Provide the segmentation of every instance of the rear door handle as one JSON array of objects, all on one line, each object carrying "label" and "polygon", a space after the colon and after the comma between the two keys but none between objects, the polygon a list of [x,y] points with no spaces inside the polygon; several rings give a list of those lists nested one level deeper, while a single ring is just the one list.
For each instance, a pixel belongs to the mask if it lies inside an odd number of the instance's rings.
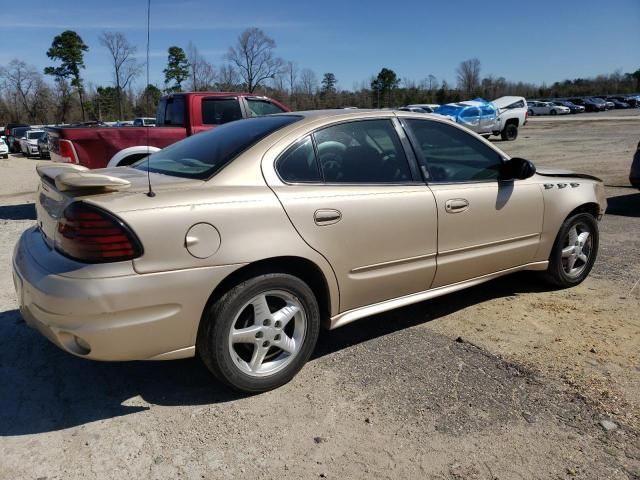
[{"label": "rear door handle", "polygon": [[320,209],[315,211],[314,216],[314,220],[317,225],[322,226],[334,224],[341,220],[342,216],[341,212],[339,210],[331,209]]},{"label": "rear door handle", "polygon": [[445,210],[449,213],[459,213],[464,211],[468,209],[469,205],[468,200],[464,199],[450,199],[445,202]]}]

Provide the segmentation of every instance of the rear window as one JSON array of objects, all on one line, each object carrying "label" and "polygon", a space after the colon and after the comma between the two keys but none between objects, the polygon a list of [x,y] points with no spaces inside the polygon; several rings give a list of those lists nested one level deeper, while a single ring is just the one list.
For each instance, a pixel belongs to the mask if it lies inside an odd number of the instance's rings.
[{"label": "rear window", "polygon": [[158,106],[156,118],[156,122],[158,126],[184,126],[185,100],[183,96],[178,95],[171,97],[166,97],[162,99]]},{"label": "rear window", "polygon": [[44,134],[46,132],[40,131],[42,132],[28,132],[27,134],[27,138],[30,139],[37,139],[41,138]]},{"label": "rear window", "polygon": [[227,123],[216,128],[187,138],[153,154],[135,163],[132,167],[141,170],[148,170],[155,173],[188,178],[206,179],[211,177],[240,154],[263,138],[278,130],[299,120],[302,117],[291,115],[280,115],[282,116],[259,117]]}]

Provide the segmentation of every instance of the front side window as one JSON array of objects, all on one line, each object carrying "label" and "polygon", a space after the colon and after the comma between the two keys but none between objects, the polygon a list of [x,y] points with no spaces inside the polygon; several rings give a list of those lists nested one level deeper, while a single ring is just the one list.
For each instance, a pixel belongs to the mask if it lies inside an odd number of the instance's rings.
[{"label": "front side window", "polygon": [[366,120],[340,124],[323,129],[314,134],[317,146],[319,164],[325,181],[329,183],[405,183],[412,180],[408,162],[398,136],[390,120]]},{"label": "front side window", "polygon": [[249,110],[251,116],[259,116],[273,114],[282,113],[285,111],[279,107],[271,102],[261,99],[257,99],[247,98],[247,102]]},{"label": "front side window", "polygon": [[293,145],[281,156],[277,162],[276,170],[283,181],[292,183],[309,182],[320,182],[320,175],[316,159],[314,147],[310,136],[307,136]]},{"label": "front side window", "polygon": [[202,102],[202,124],[219,125],[243,118],[238,99],[233,98],[231,99],[225,99],[205,98]]},{"label": "front side window", "polygon": [[489,181],[497,180],[501,169],[502,159],[498,153],[462,129],[437,121],[407,119],[407,123],[417,142],[430,175],[430,181],[443,183]]},{"label": "front side window", "polygon": [[285,115],[274,117],[260,117],[227,123],[211,130],[191,136],[153,154],[134,164],[134,168],[172,176],[200,179],[205,179],[211,177],[240,154],[262,139],[276,131],[298,121],[301,117],[293,115]]}]

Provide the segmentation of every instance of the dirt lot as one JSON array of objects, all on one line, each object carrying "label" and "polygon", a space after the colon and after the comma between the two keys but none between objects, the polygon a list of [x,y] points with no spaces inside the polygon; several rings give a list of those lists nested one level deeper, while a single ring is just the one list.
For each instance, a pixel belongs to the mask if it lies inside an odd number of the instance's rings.
[{"label": "dirt lot", "polygon": [[536,118],[522,130],[517,142],[498,142],[510,154],[526,157],[541,165],[572,169],[601,176],[606,182],[610,209],[601,223],[601,251],[591,277],[579,287],[561,291],[550,290],[532,275],[515,275],[428,302],[374,317],[322,335],[315,356],[291,384],[261,396],[239,397],[215,382],[197,360],[115,364],[88,362],[63,353],[25,325],[16,309],[10,272],[10,252],[20,232],[34,222],[35,161],[14,156],[0,165],[0,479],[137,478],[277,478],[594,479],[640,479],[640,230],[640,193],[627,187],[628,168],[640,135],[640,117],[620,118],[615,111],[598,117]]}]

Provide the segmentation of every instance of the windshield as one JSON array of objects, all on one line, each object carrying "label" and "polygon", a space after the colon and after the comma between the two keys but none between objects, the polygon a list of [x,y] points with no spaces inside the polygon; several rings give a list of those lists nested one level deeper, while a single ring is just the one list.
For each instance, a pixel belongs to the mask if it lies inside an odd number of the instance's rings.
[{"label": "windshield", "polygon": [[41,132],[28,132],[27,135],[27,139],[37,139],[41,138],[44,134],[45,132],[43,131],[39,131]]},{"label": "windshield", "polygon": [[227,123],[208,131],[187,138],[136,162],[132,167],[141,170],[148,170],[152,172],[181,177],[201,179],[209,178],[230,162],[241,153],[268,135],[302,118],[294,115],[279,115],[252,118]]}]

